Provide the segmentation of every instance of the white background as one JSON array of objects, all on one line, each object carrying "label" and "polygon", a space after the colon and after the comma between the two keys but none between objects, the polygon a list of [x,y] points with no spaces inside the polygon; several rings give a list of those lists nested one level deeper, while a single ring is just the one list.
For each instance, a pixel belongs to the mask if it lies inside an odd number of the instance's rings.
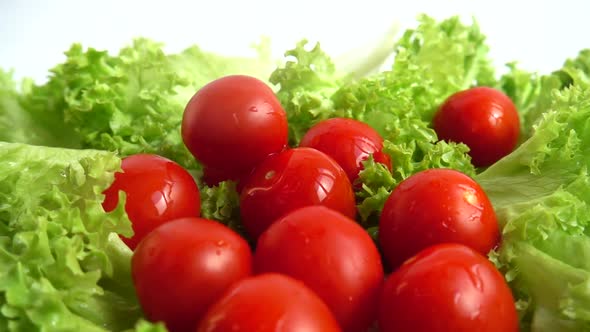
[{"label": "white background", "polygon": [[499,66],[508,61],[517,60],[526,68],[546,72],[556,68],[568,57],[574,57],[581,48],[590,47],[590,1],[582,0],[539,1],[519,0],[485,0],[377,1],[373,0],[339,1],[306,0],[182,1],[175,0],[159,1],[120,0],[86,1],[58,0],[53,1],[29,0],[0,0],[0,68],[14,69],[16,77],[30,76],[39,81],[45,80],[48,69],[63,60],[63,53],[75,41],[87,46],[115,51],[135,37],[144,36],[166,43],[168,51],[173,52],[195,43],[206,49],[227,54],[248,54],[252,43],[258,41],[262,34],[270,36],[277,56],[301,38],[320,41],[323,48],[336,57],[362,45],[371,44],[397,21],[404,27],[413,26],[417,13],[426,13],[440,19],[455,14],[468,18],[474,16],[487,36],[494,61]]}]

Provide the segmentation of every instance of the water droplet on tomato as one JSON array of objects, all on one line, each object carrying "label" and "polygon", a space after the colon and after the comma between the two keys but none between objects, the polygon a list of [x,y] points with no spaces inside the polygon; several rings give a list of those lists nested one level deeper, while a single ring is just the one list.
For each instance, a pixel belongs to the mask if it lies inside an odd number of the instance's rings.
[{"label": "water droplet on tomato", "polygon": [[404,289],[408,286],[408,283],[406,282],[402,282],[398,284],[395,290],[395,294],[398,295],[402,293]]},{"label": "water droplet on tomato", "polygon": [[222,240],[220,240],[216,243],[217,245],[218,246],[225,246],[226,242]]},{"label": "water droplet on tomato", "polygon": [[472,222],[477,222],[481,221],[481,215],[479,214],[474,214],[470,215],[467,219],[467,221]]},{"label": "water droplet on tomato", "polygon": [[476,191],[472,188],[468,186],[464,185],[459,185],[460,188],[464,190],[463,197],[465,201],[466,202],[470,205],[482,211],[483,207],[483,206],[482,202],[478,199]]},{"label": "water droplet on tomato", "polygon": [[481,279],[481,269],[479,264],[476,264],[470,268],[470,270],[468,273],[472,282],[474,286],[478,291],[483,292],[484,290],[484,285]]},{"label": "water droplet on tomato", "polygon": [[258,112],[258,108],[255,106],[253,106],[249,108],[248,111],[253,112]]}]

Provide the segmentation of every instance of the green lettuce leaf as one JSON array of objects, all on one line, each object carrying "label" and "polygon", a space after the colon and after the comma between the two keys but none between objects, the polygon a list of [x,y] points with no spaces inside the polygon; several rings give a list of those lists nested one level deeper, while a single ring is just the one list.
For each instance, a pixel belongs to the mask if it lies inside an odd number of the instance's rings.
[{"label": "green lettuce leaf", "polygon": [[42,141],[41,137],[42,133],[29,116],[22,108],[20,102],[20,93],[17,89],[17,83],[13,78],[13,73],[4,71],[0,67],[0,141],[11,142],[34,142],[38,143]]},{"label": "green lettuce leaf", "polygon": [[490,198],[496,210],[502,230],[502,242],[498,251],[491,254],[492,258],[503,272],[513,288],[520,309],[522,325],[525,330],[542,331],[577,331],[590,329],[590,260],[590,213],[590,175],[590,87],[583,81],[576,81],[573,85],[552,91],[550,107],[540,117],[529,139],[524,142],[512,153],[475,177]]},{"label": "green lettuce leaf", "polygon": [[521,130],[520,141],[521,143],[532,136],[537,122],[541,120],[543,115],[551,106],[553,100],[552,93],[555,90],[561,90],[571,85],[574,81],[586,83],[590,83],[590,49],[580,51],[576,58],[566,60],[562,68],[547,75],[538,75],[537,73],[520,69],[515,61],[507,64],[508,72],[499,79],[497,87],[504,91],[513,101],[519,112],[521,124]]},{"label": "green lettuce leaf", "polygon": [[336,68],[331,58],[323,52],[318,42],[310,51],[304,49],[308,41],[302,40],[292,49],[285,52],[286,62],[272,73],[269,80],[278,87],[277,96],[286,112],[289,125],[289,142],[290,146],[296,146],[307,130],[316,123],[332,116],[334,109],[330,96],[339,88],[341,83],[345,78],[342,73],[337,72]]},{"label": "green lettuce leaf", "polygon": [[105,213],[101,205],[104,191],[114,179],[114,173],[120,169],[120,158],[111,152],[90,150],[70,150],[0,142],[0,244],[0,331],[120,331],[133,328],[142,315],[135,295],[130,273],[130,260],[132,252],[121,241],[116,233],[131,235],[132,229],[122,204],[112,213]]},{"label": "green lettuce leaf", "polygon": [[239,203],[239,194],[236,188],[236,183],[232,181],[224,181],[213,187],[204,186],[200,189],[201,201],[201,217],[218,221],[233,229],[245,238],[248,238],[243,225],[240,220]]},{"label": "green lettuce leaf", "polygon": [[224,57],[205,52],[195,46],[177,54],[166,55],[161,44],[147,39],[136,39],[131,46],[122,48],[117,56],[91,48],[84,50],[80,44],[75,44],[66,52],[67,60],[52,69],[48,83],[39,86],[35,85],[23,93],[22,108],[51,135],[43,144],[47,145],[72,148],[85,148],[115,151],[124,156],[139,153],[155,153],[173,160],[188,168],[198,168],[194,159],[185,147],[180,136],[180,126],[184,108],[195,92],[202,86],[219,77],[231,74],[248,74],[265,79],[272,69],[273,64],[266,55],[254,60]]}]

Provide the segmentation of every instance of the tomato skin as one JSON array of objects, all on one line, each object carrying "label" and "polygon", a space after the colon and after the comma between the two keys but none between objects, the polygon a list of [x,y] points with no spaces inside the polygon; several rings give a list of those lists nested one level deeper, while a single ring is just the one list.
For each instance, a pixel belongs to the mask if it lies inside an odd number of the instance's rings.
[{"label": "tomato skin", "polygon": [[219,222],[200,218],[183,218],[166,223],[153,231],[139,244],[132,258],[132,276],[139,301],[146,316],[150,321],[163,321],[171,332],[194,330],[210,305],[215,301],[235,282],[252,274],[252,254],[247,242],[236,233]]},{"label": "tomato skin", "polygon": [[470,177],[460,172],[449,169],[428,169],[414,174],[403,181],[394,189],[383,208],[379,224],[379,241],[384,257],[393,267],[397,267],[404,261],[430,245],[446,242],[462,243],[485,255],[498,244],[500,235],[495,213],[492,205],[482,188]]},{"label": "tomato skin", "polygon": [[367,124],[350,118],[332,118],[320,122],[310,128],[302,138],[299,146],[304,147],[310,147],[322,151],[334,159],[344,169],[353,184],[358,177],[358,174],[363,168],[362,162],[368,159],[371,153],[375,161],[383,164],[391,171],[391,161],[389,156],[382,152],[383,146],[383,139],[374,129]]},{"label": "tomato skin", "polygon": [[378,250],[367,232],[353,220],[337,212],[322,206],[310,206],[293,211],[276,222],[259,238],[254,256],[254,265],[255,273],[273,272],[286,274],[302,281],[320,296],[332,311],[344,331],[366,331],[372,325],[376,318],[378,298],[384,275],[383,268]]},{"label": "tomato skin", "polygon": [[125,210],[132,223],[134,234],[131,238],[121,237],[124,242],[133,250],[142,239],[154,229],[160,225],[170,220],[186,217],[198,217],[200,213],[200,192],[192,176],[186,170],[176,163],[161,156],[149,154],[137,154],[123,158],[121,167],[123,171],[115,174],[115,180],[108,189],[103,192],[105,198],[102,204],[105,211],[109,212],[115,209],[119,201],[119,191],[125,192],[126,196]]},{"label": "tomato skin", "polygon": [[378,323],[380,332],[402,332],[406,331],[419,332],[444,332],[467,331],[492,332],[500,331],[515,332],[519,330],[518,317],[511,291],[503,277],[485,257],[464,245],[447,243],[429,247],[407,261],[387,278],[381,294]]},{"label": "tomato skin", "polygon": [[451,96],[443,103],[434,117],[433,123],[435,131],[440,139],[444,140],[465,143],[470,149],[470,154],[473,164],[478,167],[489,166],[510,153],[516,146],[520,131],[520,122],[518,113],[514,104],[510,98],[500,91],[489,87],[477,87],[462,91]]},{"label": "tomato skin", "polygon": [[287,145],[288,133],[286,113],[271,88],[261,81],[253,77],[242,75],[229,75],[211,82],[200,89],[187,104],[184,112],[181,131],[184,143],[195,158],[207,167],[216,169],[217,174],[224,174],[228,178],[238,178],[249,171],[269,155],[280,151]]},{"label": "tomato skin", "polygon": [[340,212],[351,218],[356,216],[355,198],[351,183],[342,168],[332,159],[320,151],[309,148],[294,148],[271,156],[262,162],[246,179],[240,197],[240,209],[242,221],[248,234],[255,239],[275,221],[289,212],[301,207],[313,205],[322,205]]},{"label": "tomato skin", "polygon": [[216,332],[237,331],[248,332],[252,331],[263,332],[294,332],[298,331],[321,332],[339,332],[340,328],[327,306],[309,289],[301,282],[284,275],[270,273],[247,278],[237,282],[211,307],[196,331],[201,332]]}]

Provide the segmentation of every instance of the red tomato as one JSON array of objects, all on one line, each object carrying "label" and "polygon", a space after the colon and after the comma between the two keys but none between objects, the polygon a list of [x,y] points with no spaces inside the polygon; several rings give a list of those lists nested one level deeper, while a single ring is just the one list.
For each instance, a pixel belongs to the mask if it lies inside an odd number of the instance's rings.
[{"label": "red tomato", "polygon": [[198,218],[184,218],[169,222],[157,228],[140,243],[132,258],[132,276],[139,301],[146,316],[150,321],[163,321],[171,332],[182,331],[194,331],[199,321],[210,305],[216,301],[232,284],[250,275],[252,271],[252,257],[250,248],[244,239],[230,229],[219,222]]},{"label": "red tomato", "polygon": [[339,332],[340,328],[327,306],[310,290],[303,283],[287,276],[278,274],[263,274],[241,280],[232,286],[210,309],[199,325],[197,332],[225,332],[229,331],[286,332],[294,331],[319,332]]},{"label": "red tomato", "polygon": [[419,172],[402,181],[393,191],[385,204],[380,217],[379,232],[379,241],[384,257],[394,267],[398,266],[404,261],[430,245],[446,242],[453,242],[465,244],[483,254],[487,254],[497,243],[500,235],[495,213],[490,201],[484,191],[473,179],[458,171],[447,169],[432,169]]},{"label": "red tomato", "polygon": [[356,215],[355,198],[351,184],[342,168],[332,159],[320,151],[309,148],[294,148],[272,156],[262,162],[245,181],[240,198],[240,209],[242,221],[248,234],[255,239],[276,220],[289,212],[301,207],[312,205],[323,205],[340,212],[352,218]]},{"label": "red tomato", "polygon": [[200,213],[200,195],[199,190],[192,176],[184,168],[172,161],[157,155],[143,154],[138,154],[123,158],[121,167],[124,172],[115,174],[115,181],[104,193],[105,199],[102,205],[105,211],[109,212],[115,209],[119,201],[119,191],[125,192],[126,196],[125,210],[132,224],[134,235],[130,238],[121,237],[123,241],[132,249],[150,232],[158,226],[170,220],[185,217],[198,217]]},{"label": "red tomato", "polygon": [[408,261],[387,278],[381,294],[378,323],[380,332],[446,332],[467,331],[490,332],[517,332],[519,329],[517,313],[511,291],[503,277],[485,257],[465,246],[458,244],[441,244],[427,248]]},{"label": "red tomato", "polygon": [[254,256],[255,273],[274,272],[286,274],[302,281],[320,296],[330,308],[344,331],[367,331],[376,318],[378,297],[384,274],[378,249],[366,231],[353,220],[337,212],[322,206],[311,206],[296,210],[277,221],[259,238]]},{"label": "red tomato", "polygon": [[281,151],[287,145],[288,133],[286,114],[272,90],[264,82],[252,77],[240,75],[233,75],[218,79],[206,85],[197,92],[185,107],[181,130],[184,143],[194,156],[198,160],[208,168],[215,168],[217,174],[225,174],[226,179],[235,179],[248,172],[269,155]]},{"label": "red tomato", "polygon": [[384,164],[387,168],[391,170],[391,162],[389,156],[382,152],[383,146],[383,139],[373,128],[362,122],[353,119],[343,118],[332,118],[318,123],[308,130],[300,142],[300,147],[310,147],[322,151],[339,163],[340,166],[344,169],[352,183],[358,178],[358,174],[363,168],[362,162],[366,160],[372,154],[375,161]]},{"label": "red tomato", "polygon": [[486,87],[477,87],[456,93],[448,98],[442,105],[434,118],[434,128],[439,138],[443,140],[461,142],[467,145],[470,149],[469,153],[475,166],[482,167],[491,165],[511,152],[516,146],[520,130],[520,120],[515,106],[509,97],[498,90]]}]

